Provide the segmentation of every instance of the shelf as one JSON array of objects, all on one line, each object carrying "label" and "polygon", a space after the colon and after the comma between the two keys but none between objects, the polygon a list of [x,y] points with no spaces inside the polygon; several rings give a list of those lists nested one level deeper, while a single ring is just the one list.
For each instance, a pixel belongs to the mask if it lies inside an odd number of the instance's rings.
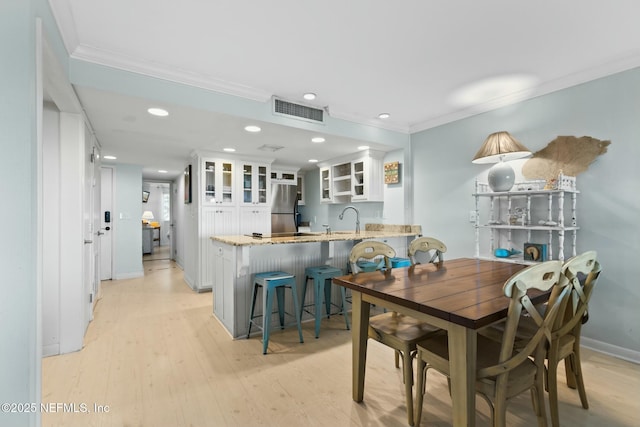
[{"label": "shelf", "polygon": [[544,195],[564,193],[573,193],[577,194],[581,192],[578,190],[568,190],[530,190],[516,191],[494,192],[477,192],[472,194],[472,196],[484,197],[507,196],[521,196]]},{"label": "shelf", "polygon": [[334,183],[336,181],[341,181],[348,180],[352,177],[349,175],[344,176],[334,177],[333,179]]},{"label": "shelf", "polygon": [[477,225],[481,228],[496,229],[503,229],[522,230],[545,231],[558,231],[562,230],[567,231],[572,231],[579,230],[578,226],[563,227],[557,226],[532,226],[510,225]]}]

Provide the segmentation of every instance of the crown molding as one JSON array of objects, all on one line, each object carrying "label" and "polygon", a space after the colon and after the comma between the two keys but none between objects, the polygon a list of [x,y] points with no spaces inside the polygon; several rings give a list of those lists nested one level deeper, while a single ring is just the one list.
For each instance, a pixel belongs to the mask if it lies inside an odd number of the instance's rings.
[{"label": "crown molding", "polygon": [[165,64],[143,61],[112,52],[80,44],[73,52],[70,58],[89,62],[134,73],[178,83],[258,101],[263,103],[269,101],[272,94],[261,90],[231,82],[218,79],[205,75],[173,68]]},{"label": "crown molding", "polygon": [[634,52],[633,54],[595,66],[591,68],[540,84],[534,88],[527,91],[518,92],[452,112],[447,114],[426,120],[412,126],[409,131],[412,134],[479,114],[555,92],[635,68],[640,67],[640,52]]}]

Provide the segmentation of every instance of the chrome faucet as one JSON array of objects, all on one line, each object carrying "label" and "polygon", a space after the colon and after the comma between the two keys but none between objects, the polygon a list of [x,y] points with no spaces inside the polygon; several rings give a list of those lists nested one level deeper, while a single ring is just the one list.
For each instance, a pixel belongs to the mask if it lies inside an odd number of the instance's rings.
[{"label": "chrome faucet", "polygon": [[353,206],[349,205],[344,208],[341,214],[339,214],[339,219],[342,220],[344,216],[344,213],[349,209],[353,209],[356,213],[356,226],[355,233],[358,234],[360,233],[360,226],[359,213],[358,209]]}]

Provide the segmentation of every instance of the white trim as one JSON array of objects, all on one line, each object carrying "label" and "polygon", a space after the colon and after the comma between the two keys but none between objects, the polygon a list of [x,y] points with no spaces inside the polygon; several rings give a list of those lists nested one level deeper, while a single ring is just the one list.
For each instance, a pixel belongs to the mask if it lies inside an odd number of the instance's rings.
[{"label": "white trim", "polygon": [[144,270],[140,270],[140,271],[125,273],[114,275],[114,280],[123,280],[136,278],[143,277],[144,275]]},{"label": "white trim", "polygon": [[[36,271],[35,276],[36,280],[35,323],[35,342],[33,351],[29,351],[34,367],[33,371],[29,370],[31,378],[28,384],[34,384],[36,389],[29,389],[34,402],[38,404],[42,402],[42,365],[43,347],[42,304],[44,262],[43,243],[44,215],[43,172],[43,103],[44,91],[43,52],[44,48],[43,25],[41,17],[35,19],[35,36],[36,110],[36,168],[35,172],[36,190]],[[30,417],[30,422],[36,425],[41,425],[41,415],[39,411],[34,411]]]},{"label": "white trim", "polygon": [[104,50],[86,46],[81,44],[71,53],[71,58],[132,72],[150,77],[159,78],[174,82],[245,98],[261,102],[267,102],[273,95],[262,90],[227,81],[222,80],[206,75],[174,69],[168,65],[142,61]]},{"label": "white trim", "polygon": [[633,363],[640,364],[640,352],[600,341],[581,336],[581,344],[583,347],[625,360]]},{"label": "white trim", "polygon": [[68,53],[73,52],[79,44],[75,23],[74,21],[70,2],[56,2],[57,6],[55,7],[51,4],[56,0],[49,0],[49,8],[56,22],[58,29],[64,29],[64,31],[58,31]]}]

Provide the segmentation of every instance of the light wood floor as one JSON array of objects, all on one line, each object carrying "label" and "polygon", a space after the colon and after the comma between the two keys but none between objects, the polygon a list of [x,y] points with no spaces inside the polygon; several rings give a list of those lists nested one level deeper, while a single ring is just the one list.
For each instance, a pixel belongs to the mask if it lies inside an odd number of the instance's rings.
[{"label": "light wood floor", "polygon": [[[260,338],[232,340],[212,314],[212,293],[196,294],[183,282],[182,272],[171,261],[146,261],[144,278],[103,283],[103,295],[96,308],[95,318],[88,328],[83,351],[43,359],[43,403],[86,404],[90,413],[43,413],[43,426],[143,426],[147,427],[170,426],[407,426],[401,372],[394,368],[392,351],[374,341],[369,343],[364,403],[358,404],[351,400],[351,353],[350,332],[345,330],[343,320],[339,315],[323,321],[320,339],[313,338],[313,322],[304,323],[304,344],[298,343],[296,328],[272,333],[268,355],[262,355]],[[576,391],[560,386],[560,409],[562,426],[640,426],[640,366],[585,350],[583,364],[590,405],[590,410],[582,410]],[[422,425],[451,426],[450,402],[445,379],[436,373],[429,373]],[[536,424],[529,394],[523,394],[510,403],[507,425],[512,426],[531,426]],[[477,426],[487,426],[489,422],[486,403],[478,398]],[[109,408],[101,413],[94,412],[94,404]]]}]

